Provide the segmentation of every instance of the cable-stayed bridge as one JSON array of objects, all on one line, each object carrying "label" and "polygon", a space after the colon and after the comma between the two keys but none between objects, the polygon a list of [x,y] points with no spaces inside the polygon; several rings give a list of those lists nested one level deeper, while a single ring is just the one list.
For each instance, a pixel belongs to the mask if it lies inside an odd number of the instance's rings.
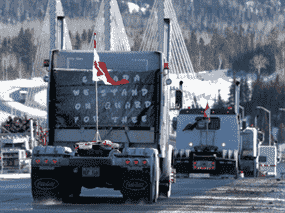
[{"label": "cable-stayed bridge", "polygon": [[[194,79],[196,76],[181,32],[171,0],[155,0],[151,12],[150,16],[144,31],[143,39],[141,43],[140,51],[159,51],[163,52],[162,43],[160,35],[163,29],[160,21],[164,18],[169,18],[171,28],[169,54],[169,61],[170,74],[173,74],[173,78],[183,78]],[[68,27],[64,18],[64,14],[61,2],[60,0],[49,0],[45,17],[43,22],[41,35],[38,39],[38,43],[36,56],[33,68],[34,69],[35,77],[42,77],[48,73],[43,66],[44,59],[48,59],[52,49],[72,49],[71,40],[69,34]],[[99,13],[95,20],[93,31],[96,35],[97,45],[98,52],[111,51],[131,51],[129,42],[123,22],[117,0],[102,0]],[[32,88],[29,89],[27,98],[26,105],[30,107],[36,107],[33,97],[35,90]],[[63,32],[57,33],[56,29],[61,23],[63,26]],[[94,35],[93,35],[89,44],[88,49],[92,51]],[[62,36],[63,40],[62,44],[58,43],[58,36]],[[46,110],[46,107],[40,106],[41,110]],[[53,34],[56,36],[49,36]],[[61,22],[57,20],[63,20]]]}]

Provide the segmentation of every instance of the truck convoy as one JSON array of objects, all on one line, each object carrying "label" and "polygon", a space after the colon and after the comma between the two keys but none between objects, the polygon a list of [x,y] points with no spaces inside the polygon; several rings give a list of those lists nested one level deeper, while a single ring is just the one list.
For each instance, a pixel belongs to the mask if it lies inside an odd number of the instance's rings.
[{"label": "truck convoy", "polygon": [[[239,112],[239,82],[236,81],[235,91],[236,93],[235,107],[229,107],[226,109],[216,109],[210,110],[209,115],[205,115],[205,111],[200,109],[180,109],[177,119],[176,136],[176,148],[174,154],[174,167],[178,174],[185,174],[189,175],[197,173],[206,173],[212,176],[233,176],[237,179],[240,172],[244,172],[246,176],[265,176],[270,173],[263,172],[264,168],[263,163],[270,158],[276,159],[276,155],[271,155],[275,153],[267,152],[274,147],[262,146],[264,139],[264,134],[255,127],[246,127],[246,121],[241,119]],[[273,168],[276,163],[271,162]]]}]

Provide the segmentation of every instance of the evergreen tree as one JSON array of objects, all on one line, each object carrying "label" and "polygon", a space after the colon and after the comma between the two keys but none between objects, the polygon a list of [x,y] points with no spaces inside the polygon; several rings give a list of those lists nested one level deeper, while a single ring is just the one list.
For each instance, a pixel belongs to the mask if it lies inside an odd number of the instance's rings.
[{"label": "evergreen tree", "polygon": [[[285,141],[285,125],[284,123],[280,123],[278,131],[277,140],[279,144],[282,143],[284,143]],[[283,118],[285,117],[283,116],[282,116]],[[283,113],[285,113],[284,111]]]},{"label": "evergreen tree", "polygon": [[9,48],[8,50],[8,41],[7,37],[4,37],[2,45],[2,50],[1,51],[2,53],[7,52],[8,52]]},{"label": "evergreen tree", "polygon": [[196,95],[195,94],[193,99],[194,99],[195,108],[198,109],[199,108],[199,104],[198,104]]},{"label": "evergreen tree", "polygon": [[74,48],[75,50],[79,50],[81,45],[80,35],[79,35],[78,31],[77,31],[75,39],[75,43]]},{"label": "evergreen tree", "polygon": [[213,108],[216,109],[225,109],[225,103],[222,99],[220,94],[220,90],[219,90],[217,102],[216,100]]},{"label": "evergreen tree", "polygon": [[196,52],[198,48],[198,46],[196,32],[194,30],[191,32],[190,41],[190,45],[189,50],[190,48],[189,55],[190,53],[190,58],[194,58],[195,54],[196,56]]},{"label": "evergreen tree", "polygon": [[87,42],[90,43],[92,38],[93,33],[92,30],[93,29],[88,29],[88,33]]},{"label": "evergreen tree", "polygon": [[17,53],[18,53],[19,56],[24,56],[26,52],[26,48],[28,48],[25,40],[26,36],[25,38],[24,33],[23,26],[20,30],[20,31],[17,37],[17,43],[15,38],[15,41],[14,39],[13,51]]},{"label": "evergreen tree", "polygon": [[230,87],[229,99],[227,104],[230,106],[233,106],[235,103],[235,85],[236,79],[234,75],[234,78]]},{"label": "evergreen tree", "polygon": [[88,36],[86,31],[84,28],[81,38],[82,36],[82,42],[86,42],[87,40],[87,36]]}]

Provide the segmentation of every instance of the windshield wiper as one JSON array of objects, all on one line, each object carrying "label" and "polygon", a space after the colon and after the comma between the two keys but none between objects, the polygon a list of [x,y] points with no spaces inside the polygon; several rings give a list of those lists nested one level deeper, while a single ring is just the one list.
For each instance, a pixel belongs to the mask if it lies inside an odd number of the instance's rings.
[{"label": "windshield wiper", "polygon": [[190,124],[187,124],[185,128],[184,127],[183,131],[187,130],[191,130],[191,131],[197,126],[197,122],[193,123],[195,124],[188,123]]}]

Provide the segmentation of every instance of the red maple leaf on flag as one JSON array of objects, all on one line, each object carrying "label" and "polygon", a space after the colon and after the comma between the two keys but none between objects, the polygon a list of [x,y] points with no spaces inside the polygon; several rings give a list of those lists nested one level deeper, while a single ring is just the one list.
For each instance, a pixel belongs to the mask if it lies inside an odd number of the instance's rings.
[{"label": "red maple leaf on flag", "polygon": [[204,117],[208,117],[210,121],[210,109],[208,105],[208,102],[206,108],[204,112]]},{"label": "red maple leaf on flag", "polygon": [[96,33],[94,33],[94,60],[93,58],[94,63],[93,70],[92,69],[93,75],[92,81],[102,81],[107,85],[118,85],[125,84],[129,83],[129,81],[125,79],[123,79],[119,81],[116,82],[110,75],[104,62],[98,62],[100,61],[99,56],[96,50],[96,42],[95,37]]}]

